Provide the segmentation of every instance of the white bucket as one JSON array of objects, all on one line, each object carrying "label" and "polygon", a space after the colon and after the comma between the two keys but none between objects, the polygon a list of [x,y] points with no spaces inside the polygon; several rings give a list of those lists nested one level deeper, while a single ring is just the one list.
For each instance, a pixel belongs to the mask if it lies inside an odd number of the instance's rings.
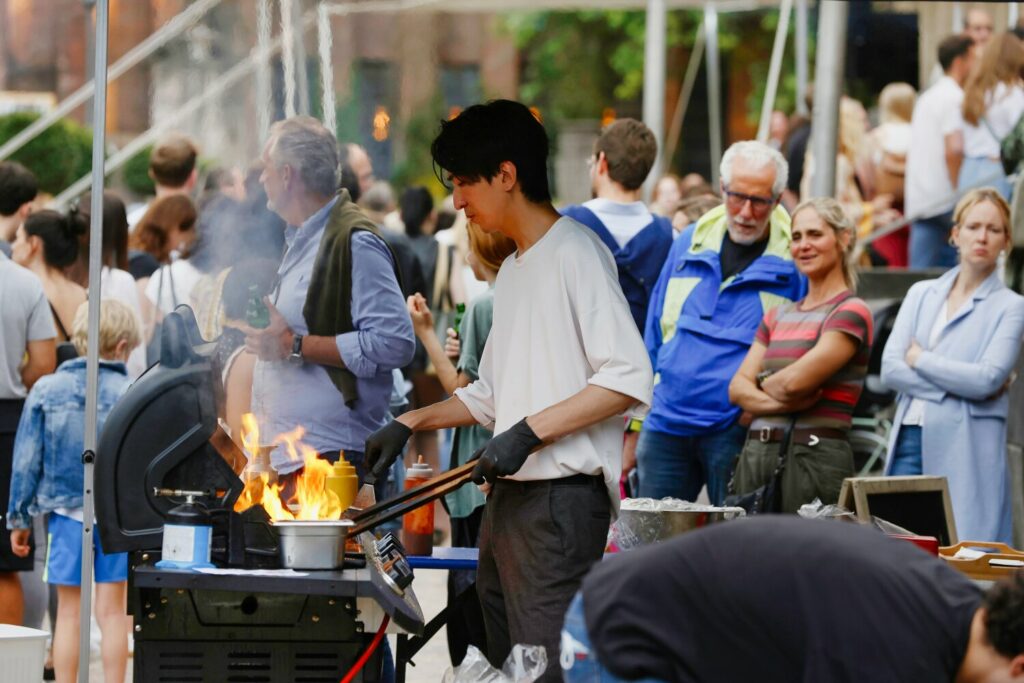
[{"label": "white bucket", "polygon": [[6,624],[0,624],[0,667],[4,671],[3,680],[7,683],[36,683],[40,681],[45,660],[47,639],[51,636],[48,632],[25,627]]}]

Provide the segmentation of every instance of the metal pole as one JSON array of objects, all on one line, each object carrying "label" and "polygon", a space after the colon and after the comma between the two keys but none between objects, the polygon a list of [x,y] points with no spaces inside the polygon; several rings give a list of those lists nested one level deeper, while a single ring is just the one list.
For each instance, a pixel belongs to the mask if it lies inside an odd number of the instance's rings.
[{"label": "metal pole", "polygon": [[809,16],[807,0],[796,0],[796,30],[795,34],[796,60],[796,78],[797,82],[796,95],[796,113],[806,116],[809,112],[806,103],[806,96],[808,85],[808,55],[808,32]]},{"label": "metal pole", "polygon": [[675,155],[681,134],[682,126],[698,73],[704,50],[704,33],[703,26],[698,26],[693,48],[689,57],[682,87],[673,114],[673,118],[668,132],[664,155],[665,163],[670,164]]},{"label": "metal pole", "polygon": [[[223,0],[196,0],[193,4],[169,21],[157,31],[134,47],[108,68],[108,84],[187,29]],[[0,161],[7,158],[51,125],[88,101],[94,92],[94,81],[90,80],[60,103],[54,110],[42,116],[9,140],[0,149]]]},{"label": "metal pole", "polygon": [[295,61],[294,50],[295,46],[293,25],[293,0],[280,0],[282,49],[283,74],[285,97],[284,108],[286,119],[297,115],[295,85],[296,87]]},{"label": "metal pole", "polygon": [[108,28],[108,0],[97,0],[95,30],[94,83],[99,84],[93,103],[92,191],[91,196],[87,357],[86,390],[83,463],[84,467],[80,624],[78,679],[79,683],[89,683],[90,638],[93,573],[94,501],[94,461],[97,442],[99,352],[103,213],[103,191],[104,181]]},{"label": "metal pole", "polygon": [[840,98],[842,94],[848,13],[847,2],[835,0],[822,0],[820,7],[819,34],[817,45],[814,105],[812,120],[811,145],[814,161],[814,170],[811,186],[813,195],[819,197],[834,195]]},{"label": "metal pole", "polygon": [[666,77],[666,17],[665,0],[647,0],[645,23],[644,77],[643,96],[643,121],[654,134],[658,151],[654,165],[644,184],[644,197],[649,198],[654,186],[661,174],[661,170],[664,159],[663,145],[665,140],[664,133],[665,85]]},{"label": "metal pole", "polygon": [[271,90],[270,52],[268,48],[271,40],[271,17],[270,0],[258,0],[257,9],[257,47],[260,58],[257,65],[255,83],[259,132],[259,140],[265,140],[267,136],[271,122],[272,97]]},{"label": "metal pole", "polygon": [[307,115],[311,112],[307,59],[307,52],[305,46],[305,32],[302,21],[302,0],[294,0],[292,9],[293,15],[293,26],[298,28],[294,31],[295,46],[294,57],[296,68],[297,100],[298,114]]},{"label": "metal pole", "polygon": [[759,127],[756,140],[767,143],[771,117],[774,107],[780,74],[792,7],[792,0],[783,0],[780,9],[779,21],[775,37],[771,59],[767,85],[765,91]]},{"label": "metal pole", "polygon": [[705,7],[705,16],[704,20],[708,89],[709,135],[710,142],[711,162],[710,176],[712,187],[717,187],[719,183],[719,169],[722,153],[721,108],[721,80],[718,41],[718,19],[717,10],[714,2],[708,2]]},{"label": "metal pole", "polygon": [[1019,20],[1019,2],[1008,2],[1008,12],[1007,16],[1008,20],[1008,27],[1011,31],[1016,26]]},{"label": "metal pole", "polygon": [[960,2],[954,2],[953,5],[951,33],[962,33],[964,29],[964,17],[963,8]]},{"label": "metal pole", "polygon": [[[85,70],[85,76],[87,79],[94,70],[94,65],[93,61],[95,48],[93,43],[95,26],[94,23],[94,16],[95,0],[83,0],[83,4],[85,12],[85,32],[86,46],[85,55],[86,59]],[[92,111],[86,108],[84,120],[87,127],[92,125]]]},{"label": "metal pole", "polygon": [[318,45],[322,86],[322,116],[325,127],[337,136],[337,118],[335,98],[333,65],[331,52],[332,38],[330,23],[331,21],[326,4],[322,3],[318,5]]}]

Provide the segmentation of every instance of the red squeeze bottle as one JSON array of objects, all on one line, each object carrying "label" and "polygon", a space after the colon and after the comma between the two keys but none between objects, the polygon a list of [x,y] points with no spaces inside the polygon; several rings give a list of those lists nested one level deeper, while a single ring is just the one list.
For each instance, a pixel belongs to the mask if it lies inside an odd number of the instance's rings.
[{"label": "red squeeze bottle", "polygon": [[[434,522],[434,501],[430,502],[403,515],[402,532],[402,542],[409,555],[428,556],[432,554],[433,546]],[[419,454],[417,462],[406,472],[405,489],[415,488],[425,483],[434,476],[433,470],[424,460],[423,456]]]}]

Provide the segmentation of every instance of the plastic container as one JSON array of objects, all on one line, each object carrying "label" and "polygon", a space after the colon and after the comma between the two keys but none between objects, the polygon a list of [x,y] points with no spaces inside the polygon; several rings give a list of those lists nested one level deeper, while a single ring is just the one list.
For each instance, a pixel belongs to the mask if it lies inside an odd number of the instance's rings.
[{"label": "plastic container", "polygon": [[358,489],[358,477],[354,466],[347,462],[342,454],[332,467],[331,473],[327,476],[325,485],[327,489],[335,493],[338,497],[340,506],[343,511],[352,506]]},{"label": "plastic container", "polygon": [[51,636],[48,632],[31,628],[0,623],[0,666],[3,670],[2,680],[6,683],[39,683],[45,659],[47,639]]},{"label": "plastic container", "polygon": [[[427,556],[432,555],[433,545],[434,521],[434,502],[432,501],[403,515],[402,530],[402,542],[408,555]],[[406,472],[405,489],[411,489],[423,484],[435,476],[433,471],[420,454],[417,462]]]}]

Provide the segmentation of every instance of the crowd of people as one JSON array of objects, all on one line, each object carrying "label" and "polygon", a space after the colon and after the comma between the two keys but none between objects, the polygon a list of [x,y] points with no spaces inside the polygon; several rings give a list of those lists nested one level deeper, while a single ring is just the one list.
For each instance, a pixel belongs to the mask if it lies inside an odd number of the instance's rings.
[{"label": "crowd of people", "polygon": [[[14,162],[0,162],[0,320],[0,502],[10,534],[0,534],[0,622],[41,624],[42,576],[55,590],[53,662],[58,680],[73,681],[77,665],[89,218],[102,211],[100,423],[132,381],[160,358],[163,317],[182,304],[192,308],[203,338],[217,341],[217,370],[225,390],[225,425],[240,444],[242,413],[253,412],[267,437],[304,427],[304,440],[331,463],[343,455],[363,479],[372,472],[381,498],[400,482],[403,456],[424,455],[436,470],[477,459],[475,481],[444,500],[452,545],[481,548],[477,576],[453,572],[448,587],[453,599],[475,581],[478,599],[464,601],[448,627],[454,664],[475,644],[499,664],[515,642],[538,643],[557,653],[566,612],[590,567],[600,559],[622,495],[737,501],[776,485],[774,510],[790,513],[815,500],[834,504],[844,479],[856,473],[849,434],[876,338],[871,307],[856,295],[857,269],[865,263],[949,269],[910,288],[883,351],[882,382],[899,394],[885,473],[945,475],[961,539],[1012,541],[1006,429],[1010,387],[1024,332],[1024,299],[1005,285],[1003,265],[1013,246],[1009,184],[999,145],[1024,115],[1024,43],[1013,33],[994,34],[984,12],[971,11],[967,31],[939,44],[940,77],[918,97],[907,83],[891,83],[878,96],[880,124],[871,131],[865,106],[849,97],[840,102],[835,197],[812,197],[809,179],[821,162],[808,152],[810,120],[774,115],[770,142],[737,141],[722,157],[717,188],[697,174],[661,177],[648,204],[642,190],[659,154],[655,135],[639,120],[619,119],[600,132],[588,162],[593,199],[555,209],[547,179],[548,141],[543,126],[523,104],[502,100],[474,106],[442,124],[430,152],[451,197],[438,203],[428,187],[408,186],[399,194],[374,174],[367,150],[338,140],[314,118],[296,117],[274,123],[259,159],[248,169],[214,168],[200,181],[197,146],[182,134],[163,138],[150,155],[153,200],[131,208],[113,191],[104,192],[102,209],[82,202],[65,211],[36,208],[37,185],[30,171]],[[126,660],[125,555],[103,553],[96,534],[97,607],[107,681],[122,681]],[[303,466],[278,446],[269,456],[288,497]],[[254,296],[266,305],[267,325],[246,318]]]}]

